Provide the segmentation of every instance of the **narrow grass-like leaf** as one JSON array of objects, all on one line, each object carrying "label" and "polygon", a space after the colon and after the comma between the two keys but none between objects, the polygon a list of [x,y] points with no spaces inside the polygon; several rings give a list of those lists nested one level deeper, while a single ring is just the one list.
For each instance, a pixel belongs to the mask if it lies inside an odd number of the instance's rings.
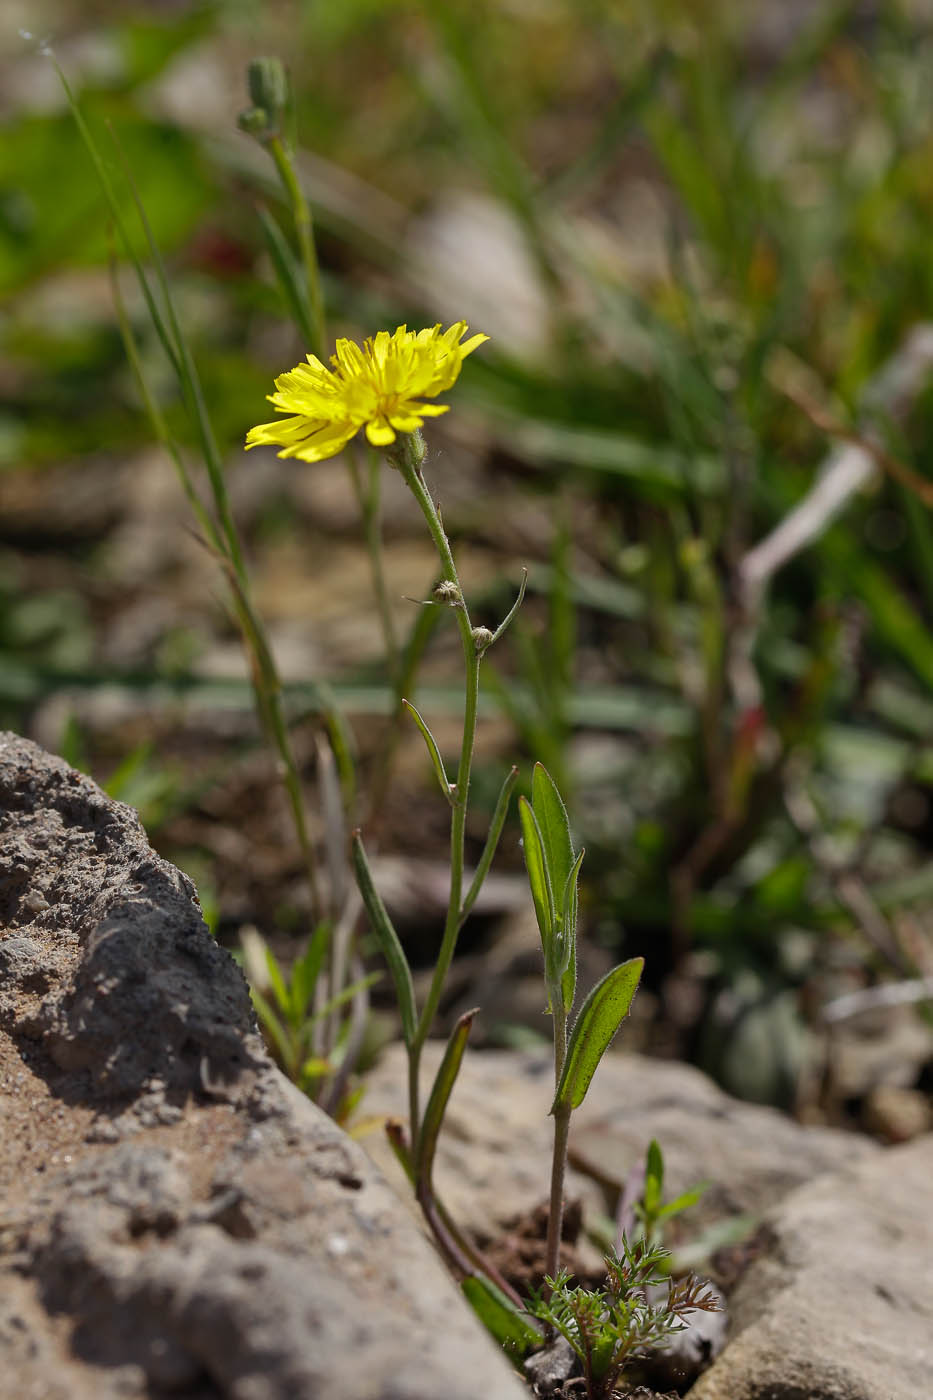
[{"label": "narrow grass-like leaf", "polygon": [[460,915],[461,926],[469,914],[479,894],[495,854],[507,814],[511,793],[518,776],[518,768],[513,766],[503,783],[494,811],[485,844],[471,884],[462,904]]},{"label": "narrow grass-like leaf", "polygon": [[476,1314],[497,1342],[512,1355],[522,1357],[533,1349],[542,1346],[543,1334],[532,1322],[527,1314],[515,1306],[507,1296],[487,1278],[480,1274],[470,1274],[461,1281],[461,1289]]},{"label": "narrow grass-like leaf", "polygon": [[553,895],[546,866],[543,841],[532,806],[524,796],[519,801],[519,813],[523,836],[523,850],[528,877],[544,951],[546,964],[552,951],[555,936],[556,918]]},{"label": "narrow grass-like leaf", "polygon": [[305,952],[296,962],[292,970],[291,985],[292,1015],[299,1021],[304,1019],[312,999],[314,990],[331,937],[331,927],[328,921],[321,921],[314,929]]},{"label": "narrow grass-like leaf", "polygon": [[52,62],[62,86],[74,121],[93,165],[125,250],[134,267],[140,287],[156,331],[175,372],[180,375],[180,360],[178,348],[155,298],[123,217],[122,209],[111,177],[63,70],[53,58]]},{"label": "narrow grass-like leaf", "polygon": [[645,1212],[651,1216],[655,1216],[659,1210],[663,1188],[664,1172],[663,1155],[656,1139],[652,1139],[647,1150],[645,1168],[645,1180],[642,1194]]},{"label": "narrow grass-like leaf", "polygon": [[194,360],[182,331],[160,249],[128,163],[114,131],[109,130],[149,248],[153,266],[163,299],[174,345],[178,356],[176,368],[180,387],[192,422],[197,431],[216,506],[232,565],[241,583],[245,578],[245,568],[238,534],[233,519],[223,471],[223,464]]},{"label": "narrow grass-like leaf", "polygon": [[663,1206],[657,1211],[657,1219],[660,1221],[679,1213],[697,1203],[708,1188],[708,1183],[704,1182],[689,1190]]},{"label": "narrow grass-like leaf", "polygon": [[283,1067],[290,1073],[294,1070],[295,1053],[291,1041],[272,1004],[255,987],[250,986],[250,996],[263,1031],[273,1044]]},{"label": "narrow grass-like leaf", "polygon": [[285,1016],[289,1014],[290,999],[287,987],[277,960],[270,949],[266,947],[265,954],[266,966],[270,984],[281,1012]]},{"label": "narrow grass-like leaf", "polygon": [[353,999],[357,992],[361,990],[367,990],[381,979],[382,975],[379,971],[368,974],[345,987],[336,995],[328,1000],[313,1016],[308,1018],[308,1025],[316,1022]]},{"label": "narrow grass-like leaf", "polygon": [[419,1182],[430,1190],[436,1146],[445,1111],[461,1064],[466,1045],[478,1008],[474,1008],[459,1017],[451,1033],[428,1100],[418,1138],[416,1169]]},{"label": "narrow grass-like leaf", "polygon": [[639,957],[618,966],[604,976],[587,997],[575,1022],[564,1066],[551,1111],[578,1107],[582,1102],[599,1062],[629,1011],[644,965],[644,959]]},{"label": "narrow grass-like leaf", "polygon": [[264,206],[258,205],[257,212],[279,285],[292,317],[308,348],[315,345],[316,337],[305,278],[278,223]]},{"label": "narrow grass-like leaf", "polygon": [[164,417],[150,388],[142,366],[142,361],[120,288],[116,257],[112,256],[109,263],[110,280],[115,311],[126,355],[144,407],[155,435],[169,455],[184,493],[197,519],[206,541],[216,554],[223,549],[216,528],[194,485],[178,444],[170,432]]},{"label": "narrow grass-like leaf", "polygon": [[407,700],[403,699],[401,703],[404,710],[410,714],[424,739],[435,774],[442,792],[447,802],[453,805],[454,798],[438,746],[427,724],[416,707]]},{"label": "narrow grass-like leaf", "polygon": [[542,839],[548,874],[555,897],[562,896],[574,864],[574,855],[567,812],[556,785],[544,765],[539,762],[535,764],[532,782],[532,804]]},{"label": "narrow grass-like leaf", "polygon": [[373,929],[392,976],[402,1024],[403,1037],[407,1045],[411,1045],[415,1035],[417,1019],[411,971],[397,934],[374,884],[359,831],[355,831],[352,840],[353,861],[359,888]]},{"label": "narrow grass-like leaf", "polygon": [[523,567],[521,580],[516,600],[506,616],[494,633],[486,649],[500,639],[510,625],[520,609],[525,593],[528,575],[528,569]]}]

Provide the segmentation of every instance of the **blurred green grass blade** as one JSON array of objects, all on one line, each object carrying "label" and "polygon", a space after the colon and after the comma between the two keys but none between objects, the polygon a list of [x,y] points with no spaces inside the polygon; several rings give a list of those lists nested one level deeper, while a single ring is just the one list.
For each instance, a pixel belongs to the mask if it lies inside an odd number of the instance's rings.
[{"label": "blurred green grass blade", "polygon": [[345,987],[337,994],[326,1001],[308,1020],[308,1024],[313,1024],[328,1016],[333,1012],[352,1000],[359,991],[368,989],[380,981],[383,974],[377,971],[365,976]]},{"label": "blurred green grass blade", "polygon": [[294,1063],[293,1049],[287,1034],[272,1005],[254,986],[249,986],[250,996],[263,1031],[272,1042],[279,1059],[286,1072],[290,1072]]},{"label": "blurred green grass blade", "polygon": [[268,946],[265,950],[265,958],[267,974],[281,1014],[287,1017],[290,1009],[290,998],[286,984],[277,960]]},{"label": "blurred green grass blade", "polygon": [[321,971],[330,942],[332,932],[330,924],[326,921],[321,921],[312,932],[306,951],[296,962],[292,970],[291,985],[292,1012],[296,1017],[304,1018],[311,1004],[316,984]]},{"label": "blurred green grass blade", "polygon": [[503,433],[513,451],[551,466],[586,468],[599,473],[638,480],[647,486],[661,487],[683,493],[686,486],[702,495],[718,495],[725,487],[725,473],[720,459],[708,453],[689,456],[665,444],[654,444],[614,431],[591,428],[579,428],[556,422],[516,418],[503,421]]},{"label": "blurred green grass blade", "polygon": [[849,531],[834,527],[820,541],[820,552],[830,560],[848,594],[860,597],[870,612],[874,629],[878,637],[929,689],[933,690],[933,632],[910,603],[889,570],[870,558]]},{"label": "blurred green grass blade", "polygon": [[63,70],[53,57],[52,62],[63,88],[71,113],[93,165],[127,255],[133,266],[154,327],[176,374],[181,375],[180,350],[155,298],[144,269],[123,217],[121,206],[108,170]]},{"label": "blurred green grass blade", "polygon": [[587,997],[575,1022],[568,1047],[566,1059],[551,1111],[573,1109],[581,1104],[600,1060],[629,1012],[644,967],[644,959],[639,957],[615,967],[596,984]]},{"label": "blurred green grass blade", "polygon": [[200,498],[185,464],[181,449],[169,430],[164,417],[149,386],[120,288],[118,269],[112,258],[110,264],[110,277],[114,306],[125,352],[145,410],[157,440],[162,444],[171,459],[184,494],[207,541],[216,551],[221,548],[214,523]]},{"label": "blurred green grass blade", "polygon": [[557,279],[543,232],[530,172],[506,135],[507,124],[495,101],[494,90],[477,59],[477,31],[472,10],[466,20],[455,0],[434,0],[421,11],[433,27],[447,61],[452,80],[443,90],[465,134],[468,149],[481,165],[491,187],[512,210],[523,227],[527,241],[545,285],[553,287]]},{"label": "blurred green grass blade", "polygon": [[208,411],[199,375],[178,318],[162,255],[135,180],[115,132],[111,128],[110,133],[147,242],[164,303],[177,354],[176,372],[181,390],[198,435],[230,562],[245,594],[245,572],[239,538],[231,513],[220,454]]}]

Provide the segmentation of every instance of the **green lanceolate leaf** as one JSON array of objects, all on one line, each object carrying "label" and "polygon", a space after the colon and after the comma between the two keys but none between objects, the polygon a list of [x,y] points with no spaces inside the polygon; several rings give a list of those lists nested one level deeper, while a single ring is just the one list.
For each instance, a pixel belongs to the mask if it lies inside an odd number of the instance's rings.
[{"label": "green lanceolate leaf", "polygon": [[564,1011],[569,1014],[574,1002],[576,983],[576,929],[578,902],[577,889],[579,874],[585,852],[581,850],[575,861],[565,884],[563,894],[561,957],[561,982]]},{"label": "green lanceolate leaf", "polygon": [[518,800],[523,839],[523,850],[528,877],[545,956],[546,970],[553,953],[553,948],[556,932],[556,917],[553,894],[548,874],[542,837],[532,806],[524,796]]},{"label": "green lanceolate leaf", "polygon": [[266,967],[270,985],[273,990],[280,1012],[287,1017],[290,1009],[290,999],[287,987],[276,958],[270,949],[266,947],[265,952]]},{"label": "green lanceolate leaf", "polygon": [[436,777],[446,800],[452,804],[454,800],[453,794],[439,750],[438,746],[428,726],[416,707],[407,700],[401,702],[404,709],[410,714],[424,739]]},{"label": "green lanceolate leaf", "polygon": [[518,776],[518,768],[513,766],[504,781],[498,798],[485,844],[470,887],[463,901],[460,913],[461,925],[468,915],[479,894],[494,857],[507,814],[511,793]]},{"label": "green lanceolate leaf", "polygon": [[459,1017],[449,1038],[443,1058],[437,1072],[425,1112],[417,1146],[416,1167],[418,1178],[430,1184],[433,1167],[433,1161],[442,1121],[462,1060],[466,1045],[478,1008],[474,1008]]},{"label": "green lanceolate leaf", "polygon": [[567,812],[555,783],[541,763],[536,763],[533,771],[532,788],[532,804],[542,839],[549,878],[555,895],[562,893],[574,864],[574,855]]},{"label": "green lanceolate leaf", "polygon": [[586,999],[574,1025],[563,1070],[550,1113],[559,1108],[576,1108],[581,1104],[599,1062],[629,1011],[644,965],[644,958],[634,958],[613,969],[598,982]]},{"label": "green lanceolate leaf", "polygon": [[691,1207],[699,1201],[709,1186],[709,1182],[702,1182],[665,1205],[658,1212],[657,1216],[658,1222],[667,1219]]},{"label": "green lanceolate leaf", "polygon": [[497,1342],[513,1354],[523,1356],[534,1348],[541,1346],[543,1339],[542,1332],[523,1311],[516,1307],[506,1295],[487,1278],[479,1274],[465,1276],[460,1287],[477,1315]]},{"label": "green lanceolate leaf", "polygon": [[645,1180],[642,1195],[646,1214],[654,1217],[660,1208],[663,1186],[664,1172],[663,1155],[656,1139],[652,1139],[647,1150],[645,1166]]},{"label": "green lanceolate leaf", "polygon": [[411,971],[397,934],[374,884],[359,831],[355,831],[352,840],[353,860],[358,886],[371,923],[392,976],[402,1024],[403,1037],[407,1045],[411,1045],[415,1035],[417,1019]]},{"label": "green lanceolate leaf", "polygon": [[291,1013],[294,1024],[300,1025],[308,1015],[316,984],[331,937],[331,927],[329,921],[321,921],[313,931],[306,951],[293,967],[291,981]]}]

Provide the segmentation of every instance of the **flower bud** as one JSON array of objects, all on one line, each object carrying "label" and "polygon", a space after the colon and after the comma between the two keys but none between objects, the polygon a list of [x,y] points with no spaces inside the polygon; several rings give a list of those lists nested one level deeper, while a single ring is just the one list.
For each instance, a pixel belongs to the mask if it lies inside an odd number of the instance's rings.
[{"label": "flower bud", "polygon": [[456,606],[462,603],[462,594],[457,584],[450,580],[444,579],[433,589],[433,597],[439,603],[451,606]]},{"label": "flower bud", "polygon": [[263,144],[279,138],[287,141],[287,131],[291,110],[291,93],[286,69],[279,59],[271,57],[263,57],[251,61],[247,70],[248,89],[253,106],[240,114],[238,121],[240,128]]},{"label": "flower bud", "polygon": [[482,626],[478,626],[473,628],[471,633],[477,653],[482,654],[488,647],[493,639],[493,633],[487,628]]}]

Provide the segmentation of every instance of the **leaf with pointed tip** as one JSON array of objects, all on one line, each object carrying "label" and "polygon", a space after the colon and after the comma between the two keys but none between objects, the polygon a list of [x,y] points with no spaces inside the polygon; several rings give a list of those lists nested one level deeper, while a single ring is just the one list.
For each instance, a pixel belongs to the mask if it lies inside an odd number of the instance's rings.
[{"label": "leaf with pointed tip", "polygon": [[411,971],[397,934],[374,883],[359,831],[353,832],[352,851],[357,883],[373,929],[392,976],[402,1024],[403,1037],[407,1046],[412,1044],[416,1031],[417,1017]]},{"label": "leaf with pointed tip", "polygon": [[546,974],[552,954],[556,925],[556,918],[553,893],[548,874],[542,837],[532,806],[524,796],[519,801],[519,811],[523,837],[523,852],[538,924],[545,956]]},{"label": "leaf with pointed tip", "polygon": [[427,724],[415,706],[405,699],[401,702],[404,709],[411,715],[425,742],[434,771],[444,796],[448,803],[453,803],[452,791],[438,746]]},{"label": "leaf with pointed tip", "polygon": [[574,855],[567,812],[556,785],[541,762],[535,764],[532,781],[532,804],[541,835],[549,877],[556,896],[563,891],[574,864]]},{"label": "leaf with pointed tip", "polygon": [[472,881],[460,911],[460,924],[465,921],[479,894],[494,857],[507,814],[510,797],[518,775],[518,768],[513,766],[503,782],[494,812],[485,844]]},{"label": "leaf with pointed tip", "polygon": [[576,984],[576,929],[578,904],[577,885],[584,854],[582,849],[575,861],[565,884],[563,894],[561,975],[562,998],[565,1012],[569,1014],[574,1003]]},{"label": "leaf with pointed tip", "polygon": [[652,1139],[647,1150],[645,1166],[645,1178],[642,1195],[645,1213],[652,1217],[656,1215],[660,1206],[663,1187],[664,1173],[663,1155],[656,1139]]},{"label": "leaf with pointed tip", "polygon": [[658,1221],[664,1220],[689,1208],[698,1202],[709,1187],[709,1182],[702,1182],[665,1205],[658,1212],[657,1217]]},{"label": "leaf with pointed tip", "polygon": [[306,1018],[313,996],[315,986],[323,964],[324,957],[330,943],[331,927],[328,921],[321,921],[315,928],[311,936],[306,952],[296,962],[292,971],[291,984],[291,1013],[294,1026],[298,1028]]},{"label": "leaf with pointed tip", "polygon": [[563,887],[562,906],[562,930],[573,938],[575,936],[578,908],[578,880],[585,852],[582,848],[574,862]]},{"label": "leaf with pointed tip", "polygon": [[287,987],[277,960],[268,946],[265,950],[266,967],[270,985],[274,993],[279,1009],[283,1016],[288,1016],[290,1008],[290,999]]},{"label": "leaf with pointed tip", "polygon": [[580,1011],[573,1028],[563,1070],[551,1110],[576,1108],[581,1104],[600,1060],[628,1013],[643,970],[644,959],[639,957],[618,966],[605,975],[590,992]]},{"label": "leaf with pointed tip", "polygon": [[478,1008],[474,1008],[459,1017],[451,1033],[427,1103],[418,1140],[415,1166],[418,1180],[431,1184],[435,1151],[444,1115],[462,1060],[466,1045]]}]

